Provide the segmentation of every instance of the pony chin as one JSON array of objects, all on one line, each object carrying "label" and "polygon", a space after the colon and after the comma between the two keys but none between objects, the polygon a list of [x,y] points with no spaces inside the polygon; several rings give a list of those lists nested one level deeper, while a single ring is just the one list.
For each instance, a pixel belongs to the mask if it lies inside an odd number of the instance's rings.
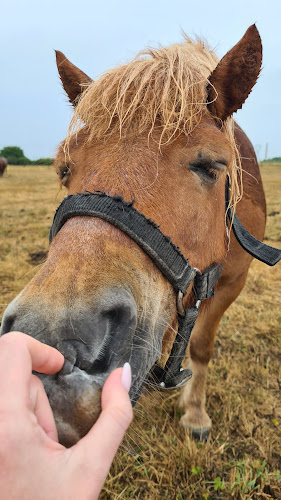
[{"label": "pony chin", "polygon": [[67,447],[74,445],[80,439],[89,431],[98,418],[101,410],[101,384],[92,376],[74,366],[72,373],[66,375],[60,374],[53,376],[49,376],[38,374],[44,385],[54,416],[60,443]]},{"label": "pony chin", "polygon": [[[110,372],[100,375],[88,373],[75,366],[70,373],[64,373],[64,368],[57,374],[52,376],[36,373],[43,383],[53,412],[58,433],[59,442],[67,447],[72,446],[88,432],[97,420],[101,411],[101,390],[104,383]],[[156,356],[140,356],[136,350],[135,355],[132,353],[131,365],[135,374],[130,392],[130,397],[133,407],[140,396],[143,383],[148,372],[156,360]],[[142,351],[147,353],[146,348]],[[67,361],[64,366],[68,366]]]}]

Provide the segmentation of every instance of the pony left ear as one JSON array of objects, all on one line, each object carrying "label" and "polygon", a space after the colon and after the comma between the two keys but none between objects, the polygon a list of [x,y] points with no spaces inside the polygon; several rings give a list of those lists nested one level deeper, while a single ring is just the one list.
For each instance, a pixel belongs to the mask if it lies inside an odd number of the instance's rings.
[{"label": "pony left ear", "polygon": [[259,33],[255,25],[251,25],[248,29],[241,40],[223,57],[209,77],[208,94],[207,106],[211,114],[216,118],[223,121],[236,111],[241,108],[256,82],[261,68],[262,56],[262,46]]},{"label": "pony left ear", "polygon": [[70,101],[73,106],[76,106],[78,98],[81,95],[85,88],[85,85],[90,83],[93,80],[89,77],[82,71],[68,60],[63,53],[59,51],[55,51],[56,53],[56,58],[57,66],[61,81],[64,89],[69,98]]}]

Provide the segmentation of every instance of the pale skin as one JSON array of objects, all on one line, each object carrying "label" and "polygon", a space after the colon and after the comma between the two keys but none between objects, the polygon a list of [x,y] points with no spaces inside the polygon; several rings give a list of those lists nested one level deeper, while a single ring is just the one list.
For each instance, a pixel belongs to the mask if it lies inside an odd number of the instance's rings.
[{"label": "pale skin", "polygon": [[40,342],[29,336],[19,332],[12,332],[0,338],[0,480],[1,500],[46,500],[69,499],[92,500],[97,499],[117,450],[132,419],[132,409],[128,393],[130,382],[130,370],[127,365],[126,369],[118,368],[111,373],[102,389],[102,411],[98,420],[88,434],[71,448],[66,448],[58,443],[57,432],[52,411],[42,384],[38,377],[32,374],[32,370],[48,374],[57,373],[61,368],[65,358],[55,349]]}]

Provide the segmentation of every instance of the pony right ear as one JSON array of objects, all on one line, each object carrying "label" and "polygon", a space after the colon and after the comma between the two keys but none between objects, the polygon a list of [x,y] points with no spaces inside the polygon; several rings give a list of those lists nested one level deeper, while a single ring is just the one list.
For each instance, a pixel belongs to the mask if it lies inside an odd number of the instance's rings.
[{"label": "pony right ear", "polygon": [[242,107],[257,79],[260,71],[262,59],[262,46],[260,36],[255,25],[251,25],[242,38],[221,60],[211,74],[209,78],[207,107],[212,115],[222,121],[226,120],[233,113]]},{"label": "pony right ear", "polygon": [[76,106],[79,97],[85,89],[85,85],[89,84],[93,80],[74,65],[65,57],[63,53],[59,51],[55,51],[56,53],[56,58],[57,66],[61,81],[64,89],[72,105]]}]

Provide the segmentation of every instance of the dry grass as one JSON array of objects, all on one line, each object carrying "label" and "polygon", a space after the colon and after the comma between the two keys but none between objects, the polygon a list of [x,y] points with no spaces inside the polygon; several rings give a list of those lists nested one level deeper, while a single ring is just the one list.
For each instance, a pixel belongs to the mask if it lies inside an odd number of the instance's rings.
[{"label": "dry grass", "polygon": [[30,166],[26,167],[14,166],[9,166],[7,172],[1,180],[0,187],[0,281],[1,285],[0,316],[8,303],[30,280],[38,270],[29,262],[32,253],[48,249],[48,233],[55,208],[63,197],[63,193],[59,191],[58,183],[52,167],[40,166]]},{"label": "dry grass", "polygon": [[[134,421],[111,468],[111,472],[101,495],[102,499],[217,499],[281,499],[280,459],[281,455],[281,403],[280,399],[281,379],[280,358],[281,354],[281,293],[280,289],[281,265],[271,268],[255,261],[251,267],[246,286],[237,301],[227,311],[221,323],[214,356],[210,366],[207,395],[207,408],[213,422],[211,438],[207,444],[194,443],[179,425],[179,416],[176,405],[178,393],[155,393],[144,395],[136,406]],[[55,207],[64,194],[58,192],[55,175],[50,167],[9,167],[8,173],[0,182],[0,252],[1,312],[14,295],[31,279],[37,268],[28,262],[30,253],[46,250],[48,245],[48,230]],[[266,164],[262,168],[268,206],[268,213],[281,212],[281,164]],[[281,247],[281,213],[269,216],[265,241]]]}]

